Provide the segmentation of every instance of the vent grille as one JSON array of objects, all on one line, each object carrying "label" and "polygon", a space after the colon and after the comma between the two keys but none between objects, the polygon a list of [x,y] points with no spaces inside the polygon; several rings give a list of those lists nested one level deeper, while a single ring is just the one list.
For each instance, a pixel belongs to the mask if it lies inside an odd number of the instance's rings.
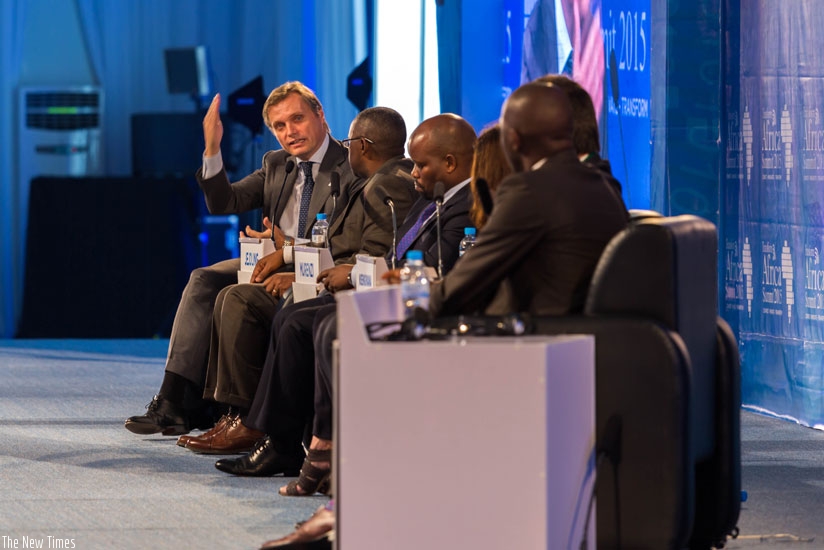
[{"label": "vent grille", "polygon": [[95,92],[91,93],[73,92],[29,92],[26,96],[26,105],[28,109],[56,107],[80,107],[99,108],[99,94]]},{"label": "vent grille", "polygon": [[26,127],[31,128],[68,131],[81,129],[96,128],[100,127],[99,112],[99,105],[100,97],[98,92],[87,93],[81,92],[28,92],[26,96]]}]

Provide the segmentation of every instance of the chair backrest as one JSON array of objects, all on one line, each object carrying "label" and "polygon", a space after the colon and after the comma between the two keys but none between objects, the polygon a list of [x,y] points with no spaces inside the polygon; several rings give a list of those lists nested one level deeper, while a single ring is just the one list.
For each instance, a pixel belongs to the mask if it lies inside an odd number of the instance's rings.
[{"label": "chair backrest", "polygon": [[649,217],[638,220],[614,237],[603,253],[592,279],[584,311],[586,315],[602,316],[617,315],[653,319],[680,335],[688,351],[691,370],[692,449],[696,460],[712,456],[715,443],[715,372],[717,293],[717,233],[714,224],[697,216],[683,215],[675,217]]}]

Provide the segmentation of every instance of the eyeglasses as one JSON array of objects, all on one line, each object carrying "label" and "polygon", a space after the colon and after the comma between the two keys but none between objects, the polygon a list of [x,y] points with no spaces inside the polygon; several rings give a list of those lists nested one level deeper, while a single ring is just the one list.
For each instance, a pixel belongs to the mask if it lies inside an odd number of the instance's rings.
[{"label": "eyeglasses", "polygon": [[343,147],[349,149],[351,142],[355,141],[359,141],[361,140],[366,142],[370,144],[374,144],[374,141],[366,137],[360,136],[362,137],[357,137],[340,140]]}]

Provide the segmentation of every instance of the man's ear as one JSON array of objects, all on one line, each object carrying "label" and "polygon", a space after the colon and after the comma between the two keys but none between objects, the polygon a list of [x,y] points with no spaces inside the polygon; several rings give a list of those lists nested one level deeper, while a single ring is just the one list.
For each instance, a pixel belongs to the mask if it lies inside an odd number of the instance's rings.
[{"label": "man's ear", "polygon": [[454,154],[448,153],[444,158],[446,173],[450,173],[454,172],[457,168],[457,159]]},{"label": "man's ear", "polygon": [[507,128],[506,131],[507,137],[506,142],[510,151],[514,153],[520,153],[522,144],[521,136],[512,128]]}]

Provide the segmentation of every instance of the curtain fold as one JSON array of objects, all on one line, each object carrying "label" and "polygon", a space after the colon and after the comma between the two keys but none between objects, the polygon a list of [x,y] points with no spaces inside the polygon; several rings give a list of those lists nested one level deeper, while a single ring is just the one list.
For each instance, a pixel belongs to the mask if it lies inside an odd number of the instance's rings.
[{"label": "curtain fold", "polygon": [[26,3],[3,0],[0,4],[0,35],[2,39],[0,50],[0,112],[6,113],[0,125],[0,188],[0,338],[13,337],[21,305],[22,272],[20,268],[23,244],[18,234],[20,193],[18,181],[16,160],[17,152],[16,127],[18,119],[17,88],[23,57],[23,30],[25,26]]},{"label": "curtain fold", "polygon": [[437,24],[439,84],[441,112],[462,115],[461,91],[461,0],[437,0],[436,16]]}]

